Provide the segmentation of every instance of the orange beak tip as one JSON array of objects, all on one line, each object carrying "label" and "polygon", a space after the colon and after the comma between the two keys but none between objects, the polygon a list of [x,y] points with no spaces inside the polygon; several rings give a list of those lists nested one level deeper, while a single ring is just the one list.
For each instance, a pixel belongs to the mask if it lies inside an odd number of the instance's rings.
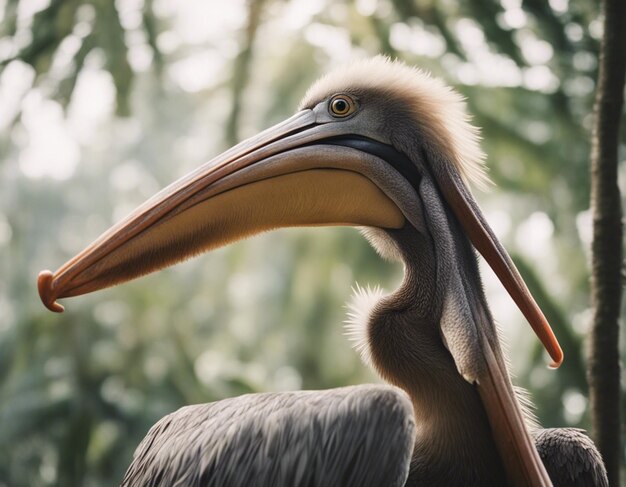
[{"label": "orange beak tip", "polygon": [[560,352],[557,357],[553,357],[553,361],[547,366],[551,369],[558,369],[561,365],[563,363],[564,357],[563,352],[559,350]]},{"label": "orange beak tip", "polygon": [[40,297],[44,305],[50,310],[57,313],[60,313],[64,311],[64,307],[56,302],[56,296],[54,292],[54,279],[53,273],[49,270],[44,270],[39,273],[37,283]]},{"label": "orange beak tip", "polygon": [[549,364],[548,368],[551,369],[557,369],[561,366],[562,362],[562,360],[558,362],[554,361]]}]

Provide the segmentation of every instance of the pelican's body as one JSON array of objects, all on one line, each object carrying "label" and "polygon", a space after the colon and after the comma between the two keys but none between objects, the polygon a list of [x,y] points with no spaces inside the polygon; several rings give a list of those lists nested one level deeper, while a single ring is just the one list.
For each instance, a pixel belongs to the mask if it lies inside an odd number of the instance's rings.
[{"label": "pelican's body", "polygon": [[[174,485],[189,487],[257,486],[290,487],[304,485],[311,487],[372,487],[468,485],[456,465],[447,465],[448,472],[435,478],[424,474],[424,450],[414,450],[416,428],[414,413],[407,395],[395,387],[365,385],[318,391],[250,394],[213,403],[185,407],[163,418],[153,426],[138,447],[120,487],[162,487]],[[601,459],[592,442],[580,429],[539,429],[535,435],[536,446],[555,487],[607,487],[608,483]]]},{"label": "pelican's body", "polygon": [[[318,448],[321,457],[344,463],[335,485],[347,485],[368,470],[404,472],[389,483],[408,476],[406,485],[475,486],[527,485],[550,486],[551,481],[536,448],[525,413],[514,393],[494,324],[482,288],[473,246],[486,258],[544,344],[557,367],[563,356],[555,337],[503,247],[499,244],[466,186],[469,181],[484,183],[483,158],[474,128],[468,124],[461,98],[439,81],[399,63],[377,58],[339,70],[320,80],[308,92],[297,115],[230,150],[162,191],[55,273],[42,272],[38,286],[45,305],[56,311],[62,310],[56,299],[90,292],[150,272],[197,253],[267,229],[295,225],[348,224],[367,227],[364,233],[382,256],[403,262],[406,276],[398,290],[358,308],[350,330],[365,361],[387,381],[405,391],[413,408],[402,407],[403,396],[388,392],[389,415],[377,410],[359,388],[351,400],[363,407],[362,422],[352,423],[339,414],[333,401],[342,391],[320,393],[321,407],[311,410],[306,402],[318,396],[273,396],[272,412],[285,407],[286,423],[278,424],[259,412],[267,410],[266,396],[249,397],[206,408],[185,410],[157,425],[142,444],[127,475],[128,485],[156,485],[174,470],[182,474],[180,485],[220,485],[222,478],[236,479],[231,485],[245,485],[250,471],[267,453],[242,455],[269,441],[283,453],[272,457],[274,479],[299,479],[298,468],[315,468],[304,485],[329,485],[318,472],[335,471],[327,465],[305,463]],[[248,422],[252,413],[259,431],[270,431],[269,437],[250,432],[225,438],[220,427],[212,433],[216,418],[200,421],[203,415],[245,403],[248,413],[240,417],[230,414],[227,420]],[[360,463],[388,442],[391,430],[379,429],[382,424],[399,424],[392,411],[410,412],[399,423],[415,424],[412,444],[400,436],[395,463],[382,454]],[[354,453],[365,447],[350,441],[354,424],[372,433],[380,442],[368,443],[366,457]],[[335,428],[307,432],[307,417],[315,426],[320,418],[338,418]],[[302,464],[289,455],[302,445],[309,445]],[[359,485],[388,485],[370,472]],[[201,432],[185,429],[194,410]],[[312,444],[312,438],[330,438],[332,443]],[[192,474],[177,468],[182,458]],[[347,441],[334,451],[340,433]],[[559,444],[556,434],[542,444]],[[233,465],[232,458],[242,458],[239,471]],[[293,427],[305,436],[293,439]],[[385,417],[374,426],[368,418]],[[163,453],[164,444],[177,450]]]},{"label": "pelican's body", "polygon": [[324,486],[328,487],[375,486],[401,487],[405,484],[416,429],[408,396],[399,390],[388,386],[353,386],[325,391],[250,394],[209,404],[185,407],[165,417],[154,426],[138,448],[122,483],[122,487],[148,487],[180,485],[197,487],[250,486]]}]

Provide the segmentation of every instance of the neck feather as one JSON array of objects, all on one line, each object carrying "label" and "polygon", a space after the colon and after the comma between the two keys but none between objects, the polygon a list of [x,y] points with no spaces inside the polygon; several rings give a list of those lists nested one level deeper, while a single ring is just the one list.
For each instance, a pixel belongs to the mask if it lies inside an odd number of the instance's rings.
[{"label": "neck feather", "polygon": [[405,263],[405,276],[399,288],[388,296],[378,288],[373,289],[357,287],[351,302],[347,330],[365,362],[374,368],[383,379],[405,390],[412,400],[418,429],[412,470],[422,478],[445,476],[450,469],[463,477],[451,479],[451,485],[461,478],[476,477],[475,473],[462,472],[463,468],[484,472],[476,478],[484,479],[493,477],[501,480],[502,469],[483,407],[474,385],[467,382],[458,372],[452,357],[442,341],[439,326],[442,305],[437,298],[435,282],[435,261],[431,245],[427,238],[413,231],[408,235],[402,234],[410,230],[403,229],[390,234],[401,252]]}]

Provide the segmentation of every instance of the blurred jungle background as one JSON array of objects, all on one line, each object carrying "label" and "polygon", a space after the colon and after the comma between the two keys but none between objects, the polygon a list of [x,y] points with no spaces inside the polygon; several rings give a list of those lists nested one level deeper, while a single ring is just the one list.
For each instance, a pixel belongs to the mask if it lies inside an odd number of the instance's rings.
[{"label": "blurred jungle background", "polygon": [[153,422],[181,406],[257,391],[326,388],[378,380],[360,362],[341,330],[353,284],[394,289],[403,274],[401,266],[382,261],[354,228],[287,229],[258,236],[120,287],[65,301],[66,313],[57,316],[43,308],[34,285],[39,270],[58,267],[116,221],[161,188],[239,140],[292,114],[309,84],[326,71],[354,59],[384,53],[434,72],[464,93],[476,125],[481,126],[494,186],[489,192],[474,190],[491,224],[509,250],[563,345],[567,360],[558,371],[550,371],[539,343],[496,278],[483,265],[486,293],[507,342],[518,383],[530,390],[543,425],[589,427],[584,341],[590,322],[588,255],[591,236],[588,171],[593,102],[601,25],[595,0],[342,0],[116,0],[0,0],[0,486],[109,486],[119,482],[136,446]]}]

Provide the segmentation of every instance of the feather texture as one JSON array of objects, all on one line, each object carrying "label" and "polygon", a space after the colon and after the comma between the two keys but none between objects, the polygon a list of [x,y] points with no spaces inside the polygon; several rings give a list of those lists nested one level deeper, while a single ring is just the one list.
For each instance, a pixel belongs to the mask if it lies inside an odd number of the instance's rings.
[{"label": "feather texture", "polygon": [[368,385],[347,387],[325,391],[310,391],[252,394],[207,404],[184,407],[160,420],[150,431],[138,448],[122,483],[123,487],[184,486],[189,487],[258,486],[361,487],[401,487],[407,478],[415,436],[415,425],[412,407],[407,395],[399,389],[389,386]]},{"label": "feather texture", "polygon": [[538,431],[535,436],[535,443],[540,456],[555,487],[609,487],[606,471],[600,454],[591,440],[583,430],[572,428],[549,428]]},{"label": "feather texture", "polygon": [[347,304],[348,311],[346,319],[344,322],[344,334],[353,344],[353,348],[358,352],[364,364],[374,369],[371,351],[369,335],[369,324],[371,315],[375,307],[384,296],[384,291],[378,286],[372,288],[368,285],[365,289],[357,284],[353,288],[353,293],[351,299]]}]

